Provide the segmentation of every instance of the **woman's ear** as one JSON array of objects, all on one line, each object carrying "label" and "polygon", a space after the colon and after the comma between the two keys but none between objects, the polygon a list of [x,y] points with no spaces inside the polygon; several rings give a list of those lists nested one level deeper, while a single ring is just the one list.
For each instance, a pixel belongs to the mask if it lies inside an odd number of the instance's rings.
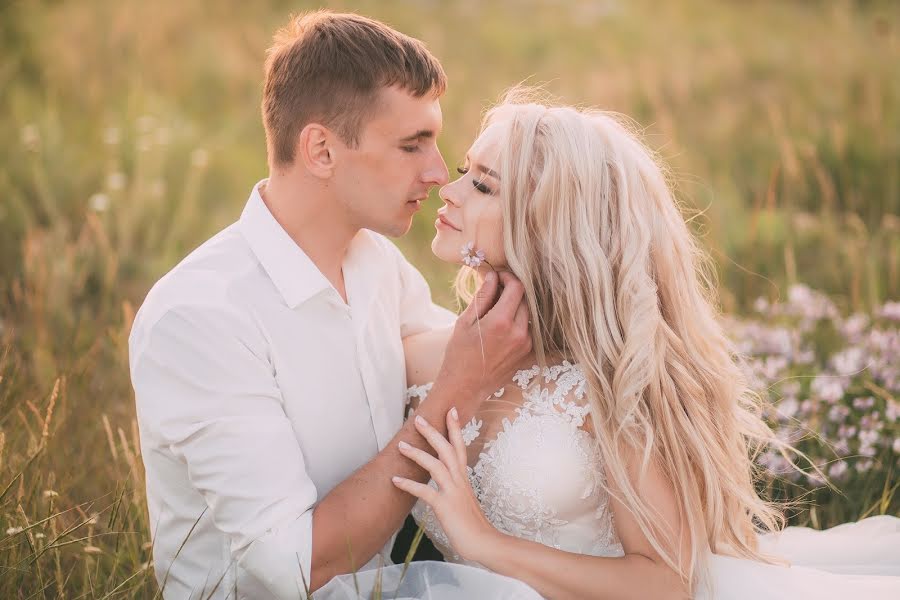
[{"label": "woman's ear", "polygon": [[317,123],[310,123],[303,128],[298,137],[296,153],[308,171],[316,177],[325,178],[330,178],[334,171],[335,161],[333,143],[333,133],[327,128]]}]

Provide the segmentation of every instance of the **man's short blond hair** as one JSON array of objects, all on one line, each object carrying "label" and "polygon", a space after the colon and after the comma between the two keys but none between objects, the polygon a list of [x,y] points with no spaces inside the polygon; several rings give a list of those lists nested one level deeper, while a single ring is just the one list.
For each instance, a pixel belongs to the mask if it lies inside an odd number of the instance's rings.
[{"label": "man's short blond hair", "polygon": [[347,144],[356,145],[363,126],[378,104],[378,93],[383,87],[396,86],[419,98],[429,93],[438,98],[446,89],[446,76],[439,62],[420,41],[403,34],[378,21],[358,15],[319,10],[292,17],[288,24],[276,32],[266,60],[262,112],[270,164],[281,166],[293,163],[297,136],[308,123],[317,122],[334,130]]}]

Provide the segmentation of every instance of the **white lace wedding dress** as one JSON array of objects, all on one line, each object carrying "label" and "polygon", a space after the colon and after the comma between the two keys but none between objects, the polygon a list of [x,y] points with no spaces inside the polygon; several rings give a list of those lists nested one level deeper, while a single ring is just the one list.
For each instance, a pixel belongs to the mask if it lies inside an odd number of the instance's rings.
[{"label": "white lace wedding dress", "polygon": [[[585,380],[579,366],[565,362],[547,369],[534,368],[517,372],[511,385],[501,389],[483,403],[475,417],[462,429],[469,460],[468,472],[475,494],[487,518],[500,531],[570,552],[615,558],[623,555],[603,482],[602,462],[592,442],[591,424],[584,392]],[[791,562],[791,566],[773,565],[714,554],[710,558],[709,576],[697,585],[696,597],[723,600],[833,598],[900,599],[900,518],[880,516],[822,531],[796,527],[760,538],[763,550]],[[398,590],[402,565],[387,567],[382,572],[382,588],[391,592],[383,597],[416,598],[459,600],[466,598],[539,599],[539,594],[521,582],[489,572],[476,563],[466,562],[455,553],[432,510],[420,500],[411,513],[448,562],[412,562]],[[369,572],[337,578],[313,596],[317,599],[369,598],[377,574]],[[413,402],[425,400],[431,384],[409,388],[408,394]]]}]

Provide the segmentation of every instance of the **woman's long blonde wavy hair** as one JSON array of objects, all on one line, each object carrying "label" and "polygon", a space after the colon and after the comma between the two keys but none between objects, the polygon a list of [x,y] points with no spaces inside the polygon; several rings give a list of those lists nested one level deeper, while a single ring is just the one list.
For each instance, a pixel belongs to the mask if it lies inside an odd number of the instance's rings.
[{"label": "woman's long blonde wavy hair", "polygon": [[[606,481],[615,484],[618,500],[628,508],[657,552],[691,585],[707,565],[705,558],[709,550],[757,560],[769,560],[757,550],[756,532],[780,530],[785,519],[776,506],[760,499],[753,484],[759,473],[753,460],[764,445],[780,444],[761,417],[761,398],[752,391],[736,362],[736,355],[720,324],[711,265],[689,230],[656,156],[642,144],[624,119],[607,112],[532,102],[535,91],[521,86],[510,91],[486,114],[481,131],[495,123],[502,133],[496,167],[502,178],[499,195],[503,210],[503,243],[509,269],[523,282],[531,319],[536,360],[544,366],[548,356],[565,356],[579,363],[586,377],[592,416]],[[641,473],[653,460],[674,490],[686,531],[668,531],[627,475],[626,454],[641,456]],[[465,275],[473,272],[463,267],[456,290],[466,300],[471,298]],[[692,549],[691,557],[677,557],[678,538],[686,534]]]}]

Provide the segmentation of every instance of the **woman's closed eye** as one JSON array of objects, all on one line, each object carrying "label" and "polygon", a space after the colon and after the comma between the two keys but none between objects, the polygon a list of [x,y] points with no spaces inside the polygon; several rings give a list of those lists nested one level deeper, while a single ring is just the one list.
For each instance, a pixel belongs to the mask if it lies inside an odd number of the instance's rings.
[{"label": "woman's closed eye", "polygon": [[[474,188],[483,194],[492,195],[493,191],[486,185],[482,181],[476,180],[473,176],[472,183]],[[457,170],[461,175],[465,175],[470,171],[467,167],[458,166]]]}]

